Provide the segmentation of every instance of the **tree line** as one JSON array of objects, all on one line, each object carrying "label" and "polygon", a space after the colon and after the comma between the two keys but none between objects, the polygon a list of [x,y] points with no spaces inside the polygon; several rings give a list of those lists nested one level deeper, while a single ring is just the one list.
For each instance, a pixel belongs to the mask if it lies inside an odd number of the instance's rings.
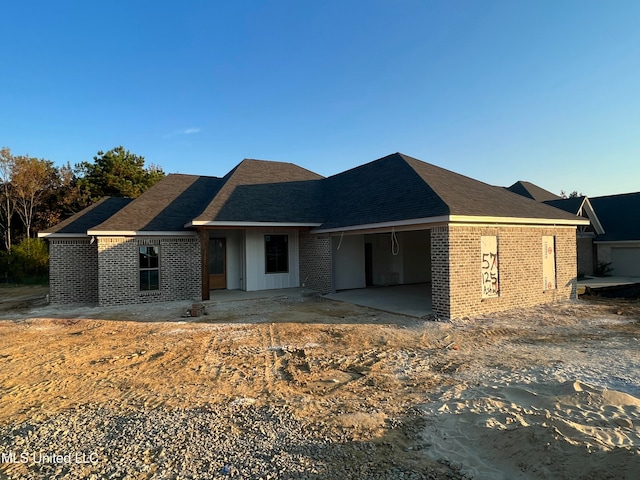
[{"label": "tree line", "polygon": [[51,160],[23,155],[14,155],[9,147],[2,147],[0,151],[0,273],[5,279],[25,277],[46,271],[48,259],[45,243],[36,238],[37,232],[53,226],[90,205],[104,196],[137,197],[166,175],[158,165],[145,166],[145,159],[119,146],[105,152],[99,151],[92,161],[84,161],[71,166],[70,162],[58,167]]}]

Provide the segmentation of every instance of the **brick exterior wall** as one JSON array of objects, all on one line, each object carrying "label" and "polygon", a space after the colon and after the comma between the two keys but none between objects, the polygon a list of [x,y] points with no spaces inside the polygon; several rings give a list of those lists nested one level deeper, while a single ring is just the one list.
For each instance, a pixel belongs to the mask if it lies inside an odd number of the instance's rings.
[{"label": "brick exterior wall", "polygon": [[98,259],[97,255],[98,247],[97,242],[91,244],[89,238],[84,239],[49,239],[49,262],[50,304],[98,304]]},{"label": "brick exterior wall", "polygon": [[[576,256],[576,228],[498,227],[449,226],[433,228],[432,233],[432,283],[434,312],[441,317],[451,318],[475,315],[514,308],[531,306],[563,299],[575,298],[577,269]],[[498,297],[483,299],[481,291],[481,266],[480,239],[482,235],[497,236],[500,292]],[[542,283],[542,235],[555,236],[556,274],[557,286],[555,290],[543,291]]]},{"label": "brick exterior wall", "polygon": [[321,293],[328,293],[333,291],[332,272],[332,261],[331,236],[324,236],[312,235],[307,232],[300,231],[299,236],[299,253],[300,285],[305,286]]},{"label": "brick exterior wall", "polygon": [[[431,270],[432,292],[432,306],[435,313],[440,316],[447,318],[450,316],[450,289],[449,274],[450,270],[449,253],[449,227],[436,227],[431,230]],[[478,280],[478,287],[481,282]]]},{"label": "brick exterior wall", "polygon": [[[201,300],[201,257],[200,242],[197,236],[191,237],[164,237],[160,238],[128,237],[98,237],[98,301],[101,306],[147,303],[180,300]],[[155,291],[139,291],[139,246],[159,245],[160,290]]]}]

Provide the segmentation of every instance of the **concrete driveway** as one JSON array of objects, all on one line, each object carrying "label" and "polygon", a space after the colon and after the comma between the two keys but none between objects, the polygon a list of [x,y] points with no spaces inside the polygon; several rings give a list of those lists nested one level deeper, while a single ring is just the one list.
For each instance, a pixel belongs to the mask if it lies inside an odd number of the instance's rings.
[{"label": "concrete driveway", "polygon": [[324,295],[325,298],[347,302],[388,312],[401,314],[421,318],[432,313],[432,306],[431,283],[420,283],[422,284],[403,285],[380,287],[371,287],[362,289],[346,290]]}]

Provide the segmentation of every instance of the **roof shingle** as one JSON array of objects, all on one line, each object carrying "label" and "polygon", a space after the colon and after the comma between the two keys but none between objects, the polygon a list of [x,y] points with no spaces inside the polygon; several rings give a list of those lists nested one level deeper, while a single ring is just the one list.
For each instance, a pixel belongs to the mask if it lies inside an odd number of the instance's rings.
[{"label": "roof shingle", "polygon": [[131,198],[115,197],[103,197],[103,198],[56,225],[43,231],[39,232],[39,236],[46,236],[50,234],[71,234],[73,235],[82,234],[86,235],[88,230],[110,218],[133,200]]},{"label": "roof shingle", "polygon": [[[322,176],[291,163],[245,159],[223,178],[223,184],[215,196],[193,220],[201,222],[218,221],[278,221],[265,218],[286,218],[289,213],[294,217],[307,217],[306,208],[297,208],[315,200],[314,195],[307,195],[303,186],[300,182],[320,180]],[[310,185],[309,189],[314,192],[317,187]],[[273,196],[282,195],[280,199]]]},{"label": "roof shingle", "polygon": [[537,201],[542,202],[561,199],[561,197],[538,186],[532,183],[524,181],[518,181],[506,189],[512,192]]},{"label": "roof shingle", "polygon": [[167,176],[139,197],[86,227],[92,232],[119,232],[184,231],[188,223],[267,222],[320,225],[320,230],[453,215],[457,216],[496,217],[535,219],[577,220],[577,216],[511,192],[501,187],[495,187],[399,153],[396,153],[327,178],[290,163],[245,159],[223,178],[174,174]]},{"label": "roof shingle", "polygon": [[184,231],[184,224],[188,222],[201,212],[203,207],[212,199],[219,190],[223,182],[220,178],[203,176],[176,174],[170,174],[163,179],[110,218],[96,226],[92,230],[101,231]]},{"label": "roof shingle", "polygon": [[604,229],[605,233],[596,237],[595,241],[640,241],[640,192],[631,193],[616,195],[596,197],[590,197],[589,199]]}]

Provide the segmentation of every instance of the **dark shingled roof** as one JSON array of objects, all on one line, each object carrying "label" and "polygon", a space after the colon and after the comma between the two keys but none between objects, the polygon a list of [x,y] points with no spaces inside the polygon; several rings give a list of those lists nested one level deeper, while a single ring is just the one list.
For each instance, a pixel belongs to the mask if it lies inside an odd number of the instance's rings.
[{"label": "dark shingled roof", "polygon": [[[194,221],[261,221],[301,223],[315,222],[318,217],[318,212],[312,212],[319,192],[317,182],[309,182],[309,188],[307,193],[304,182],[320,180],[324,177],[291,163],[245,159],[222,179],[224,183],[217,194],[197,217],[193,218]],[[283,198],[274,198],[279,194]]]},{"label": "dark shingled roof", "polygon": [[640,240],[640,192],[633,193],[596,197],[590,197],[589,199],[604,229],[605,233],[596,237],[595,241],[625,241]]},{"label": "dark shingled roof", "polygon": [[237,185],[215,217],[215,221],[262,222],[303,223],[320,224],[324,218],[322,204],[322,180],[306,180],[293,182],[260,184],[256,185]]},{"label": "dark shingled roof", "polygon": [[544,201],[543,203],[568,212],[571,213],[577,214],[584,201],[585,196],[579,196],[581,197],[561,198],[556,200],[552,200]]},{"label": "dark shingled roof", "polygon": [[345,227],[452,215],[541,219],[578,220],[575,215],[524,197],[396,152],[380,159],[327,178],[290,163],[245,159],[223,178],[170,174],[136,199],[85,227],[92,232],[135,231],[185,231],[184,225],[192,222],[274,222],[296,224],[319,224],[321,229],[337,229]]},{"label": "dark shingled roof", "polygon": [[550,192],[532,183],[524,181],[518,181],[506,189],[512,192],[539,202],[543,202],[560,199],[561,197]]},{"label": "dark shingled roof", "polygon": [[67,219],[56,225],[40,232],[39,235],[46,236],[45,234],[86,234],[88,230],[101,223],[116,213],[132,201],[130,198],[114,197],[103,197],[103,198]]},{"label": "dark shingled roof", "polygon": [[203,210],[203,206],[207,205],[220,189],[224,180],[214,177],[177,174],[170,174],[133,201],[110,218],[92,229],[96,231],[184,231],[184,224],[190,221]]},{"label": "dark shingled roof", "polygon": [[349,226],[433,217],[447,215],[576,220],[576,216],[513,193],[501,187],[495,187],[399,153],[395,153],[375,161],[328,178],[325,186],[326,210],[326,220],[320,229],[331,229]]},{"label": "dark shingled roof", "polygon": [[449,214],[449,209],[445,202],[420,177],[399,153],[388,156],[327,178],[324,182],[324,192],[326,207],[325,221],[319,229],[330,229],[342,227],[414,219]]}]

